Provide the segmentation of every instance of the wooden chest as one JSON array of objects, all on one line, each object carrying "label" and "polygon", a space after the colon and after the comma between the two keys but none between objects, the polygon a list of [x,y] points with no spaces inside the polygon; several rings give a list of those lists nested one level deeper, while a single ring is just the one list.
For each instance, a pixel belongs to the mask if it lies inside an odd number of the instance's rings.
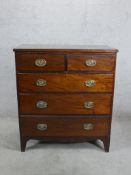
[{"label": "wooden chest", "polygon": [[94,141],[98,139],[103,140],[105,151],[109,151],[111,124],[114,88],[115,74],[116,58],[117,50],[106,46],[53,46],[23,45],[14,49],[15,53],[17,86],[18,101],[19,121],[21,145],[21,151],[25,151],[26,143],[29,139],[41,139],[47,141],[73,142],[86,141]]}]

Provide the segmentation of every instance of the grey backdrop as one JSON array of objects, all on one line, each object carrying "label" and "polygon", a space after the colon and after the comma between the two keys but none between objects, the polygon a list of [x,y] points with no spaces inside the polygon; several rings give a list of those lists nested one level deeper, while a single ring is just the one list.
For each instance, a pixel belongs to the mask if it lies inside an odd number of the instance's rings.
[{"label": "grey backdrop", "polygon": [[0,117],[16,117],[17,110],[16,99],[15,74],[14,55],[12,49],[18,45],[24,43],[66,44],[105,44],[116,48],[120,51],[118,55],[115,95],[114,109],[115,117],[117,116],[116,111],[120,113],[124,117],[131,114],[131,76],[131,56],[130,52],[131,44],[131,1],[119,0],[56,0],[30,0],[26,1],[24,0],[20,1],[14,0],[0,0]]}]

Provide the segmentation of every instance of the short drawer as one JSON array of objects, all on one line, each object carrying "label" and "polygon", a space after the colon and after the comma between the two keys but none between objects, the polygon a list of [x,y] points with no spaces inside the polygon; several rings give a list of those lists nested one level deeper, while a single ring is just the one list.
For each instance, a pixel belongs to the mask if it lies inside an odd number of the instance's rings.
[{"label": "short drawer", "polygon": [[16,53],[16,69],[20,71],[31,71],[29,70],[38,71],[64,71],[65,67],[64,62],[64,55],[49,54],[35,53]]},{"label": "short drawer", "polygon": [[75,94],[69,95],[65,94],[28,94],[30,95],[24,94],[26,95],[19,95],[20,103],[20,113],[23,114],[111,114],[111,109],[112,95],[108,94],[107,95],[95,94]]},{"label": "short drawer", "polygon": [[75,71],[79,70],[80,71],[114,71],[115,67],[115,56],[106,55],[102,55],[103,54],[99,55],[69,55],[68,58],[68,70]]},{"label": "short drawer", "polygon": [[21,128],[22,133],[21,131],[22,136],[33,136],[31,137],[40,136],[64,136],[64,137],[68,136],[72,137],[74,136],[78,137],[83,136],[83,137],[90,136],[105,136],[108,134],[109,128],[109,118],[87,118],[83,117],[79,118],[78,117],[74,119],[75,118],[58,118],[60,117],[55,118],[37,117],[38,118],[32,117],[22,117],[20,118]]},{"label": "short drawer", "polygon": [[17,74],[18,78],[18,83],[19,91],[22,92],[112,92],[113,90],[113,81],[114,79],[113,74],[53,74],[50,73],[46,74]]}]

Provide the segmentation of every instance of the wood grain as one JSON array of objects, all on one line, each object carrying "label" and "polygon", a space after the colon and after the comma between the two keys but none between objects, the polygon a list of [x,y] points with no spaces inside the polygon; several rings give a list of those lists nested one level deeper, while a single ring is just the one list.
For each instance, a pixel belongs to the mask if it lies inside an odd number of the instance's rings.
[{"label": "wood grain", "polygon": [[[54,74],[53,73],[43,74],[38,74],[40,73],[34,74],[35,73],[31,74],[18,74],[17,77],[18,75],[19,92],[61,92],[65,93],[70,92],[112,92],[113,90],[113,74],[62,74],[58,73]],[[37,86],[36,83],[38,79],[46,80],[47,84],[46,86]],[[96,84],[92,87],[89,87],[85,85],[85,82],[91,80],[95,80]]]},{"label": "wood grain", "polygon": [[[38,95],[32,94],[29,95],[20,95],[20,113],[23,114],[110,114],[111,112],[111,100],[112,95],[102,95],[96,94],[98,95],[88,94],[90,95],[82,94],[75,94],[69,95],[59,94],[53,95],[55,94],[36,94]],[[36,107],[36,103],[41,100],[46,102],[48,103],[48,107],[43,109],[40,109]],[[95,107],[90,109],[86,109],[84,106],[84,104],[86,101],[90,101],[94,102],[95,106]]]},{"label": "wood grain", "polygon": [[[65,46],[31,45],[23,45],[14,49],[15,53],[17,83],[18,108],[20,129],[21,151],[25,151],[27,141],[30,139],[43,139],[48,141],[52,140],[55,142],[56,140],[63,141],[68,141],[89,140],[94,141],[97,139],[101,139],[104,144],[105,151],[109,152],[111,123],[112,119],[112,112],[115,76],[116,56],[118,50],[107,46],[98,46],[76,45],[78,46],[71,45]],[[35,64],[35,60],[41,58],[46,59],[47,65],[44,67],[37,67]],[[43,109],[38,109],[35,104],[40,100],[47,101],[47,108]],[[39,131],[36,126],[40,123],[47,123],[48,128],[45,132]],[[45,79],[47,82],[47,86],[41,87],[36,86],[36,81],[39,79]],[[94,127],[89,132],[83,129],[83,123],[92,123]],[[92,79],[96,81],[96,85],[92,87],[85,87],[85,81]],[[94,102],[94,107],[90,109],[86,109],[83,104],[88,101]],[[93,58],[96,62],[96,65],[92,67],[86,65],[85,62]]]},{"label": "wood grain", "polygon": [[[52,137],[59,136],[77,137],[82,136],[105,136],[108,134],[109,120],[111,119],[107,118],[81,118],[83,117],[75,118],[75,121],[74,118],[58,118],[60,117],[55,118],[37,117],[38,118],[30,117],[24,117],[20,118],[22,126],[22,135],[25,136],[54,136]],[[45,131],[41,131],[37,129],[37,124],[39,124],[42,123],[47,124],[47,130]],[[82,126],[86,123],[92,123],[93,125],[93,129],[88,131],[84,129],[84,126]]]},{"label": "wood grain", "polygon": [[[16,53],[16,69],[19,71],[32,71],[30,70],[37,71],[64,71],[65,67],[64,62],[64,55],[54,54],[35,53],[34,54],[30,53]],[[47,65],[43,67],[37,67],[35,64],[35,60],[40,58],[45,59],[47,63]]]},{"label": "wood grain", "polygon": [[[100,55],[96,54],[95,56],[95,54],[91,55],[93,54],[88,55],[90,54],[85,55],[87,54],[80,55],[76,55],[72,54],[74,55],[69,55],[68,58],[68,70],[77,71],[77,70],[82,71],[112,71],[114,70],[115,62],[115,56],[106,55],[102,54]],[[86,60],[90,60],[91,59],[96,60],[96,64],[95,66],[91,66],[91,67],[86,65]]]}]

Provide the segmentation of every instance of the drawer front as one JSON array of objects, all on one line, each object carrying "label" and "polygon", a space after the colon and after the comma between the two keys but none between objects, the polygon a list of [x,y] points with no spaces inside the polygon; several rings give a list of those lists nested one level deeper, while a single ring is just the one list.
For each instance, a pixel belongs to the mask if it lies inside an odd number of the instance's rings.
[{"label": "drawer front", "polygon": [[19,91],[22,92],[112,92],[113,90],[113,74],[18,74]]},{"label": "drawer front", "polygon": [[23,114],[111,114],[111,109],[112,95],[103,95],[99,94],[95,95],[89,94],[90,95],[84,94],[74,94],[70,95],[58,94],[39,94],[35,95],[34,94],[30,95],[21,95],[19,96],[20,100],[20,113]]},{"label": "drawer front", "polygon": [[75,137],[84,136],[82,137],[91,136],[106,136],[108,133],[109,129],[109,118],[85,118],[87,117],[82,118],[78,118],[78,117],[74,119],[75,118],[54,118],[36,117],[38,118],[32,117],[22,117],[20,118],[21,128],[21,134],[24,136],[33,136],[31,137],[40,136],[71,136],[69,137],[77,136]]},{"label": "drawer front", "polygon": [[77,71],[77,70],[82,71],[113,71],[115,68],[115,56],[101,55],[72,55],[68,57],[68,70]]},{"label": "drawer front", "polygon": [[30,70],[37,71],[64,71],[65,67],[64,62],[64,55],[47,54],[30,53],[16,53],[16,69],[20,71],[25,71],[23,70],[30,71]]}]

